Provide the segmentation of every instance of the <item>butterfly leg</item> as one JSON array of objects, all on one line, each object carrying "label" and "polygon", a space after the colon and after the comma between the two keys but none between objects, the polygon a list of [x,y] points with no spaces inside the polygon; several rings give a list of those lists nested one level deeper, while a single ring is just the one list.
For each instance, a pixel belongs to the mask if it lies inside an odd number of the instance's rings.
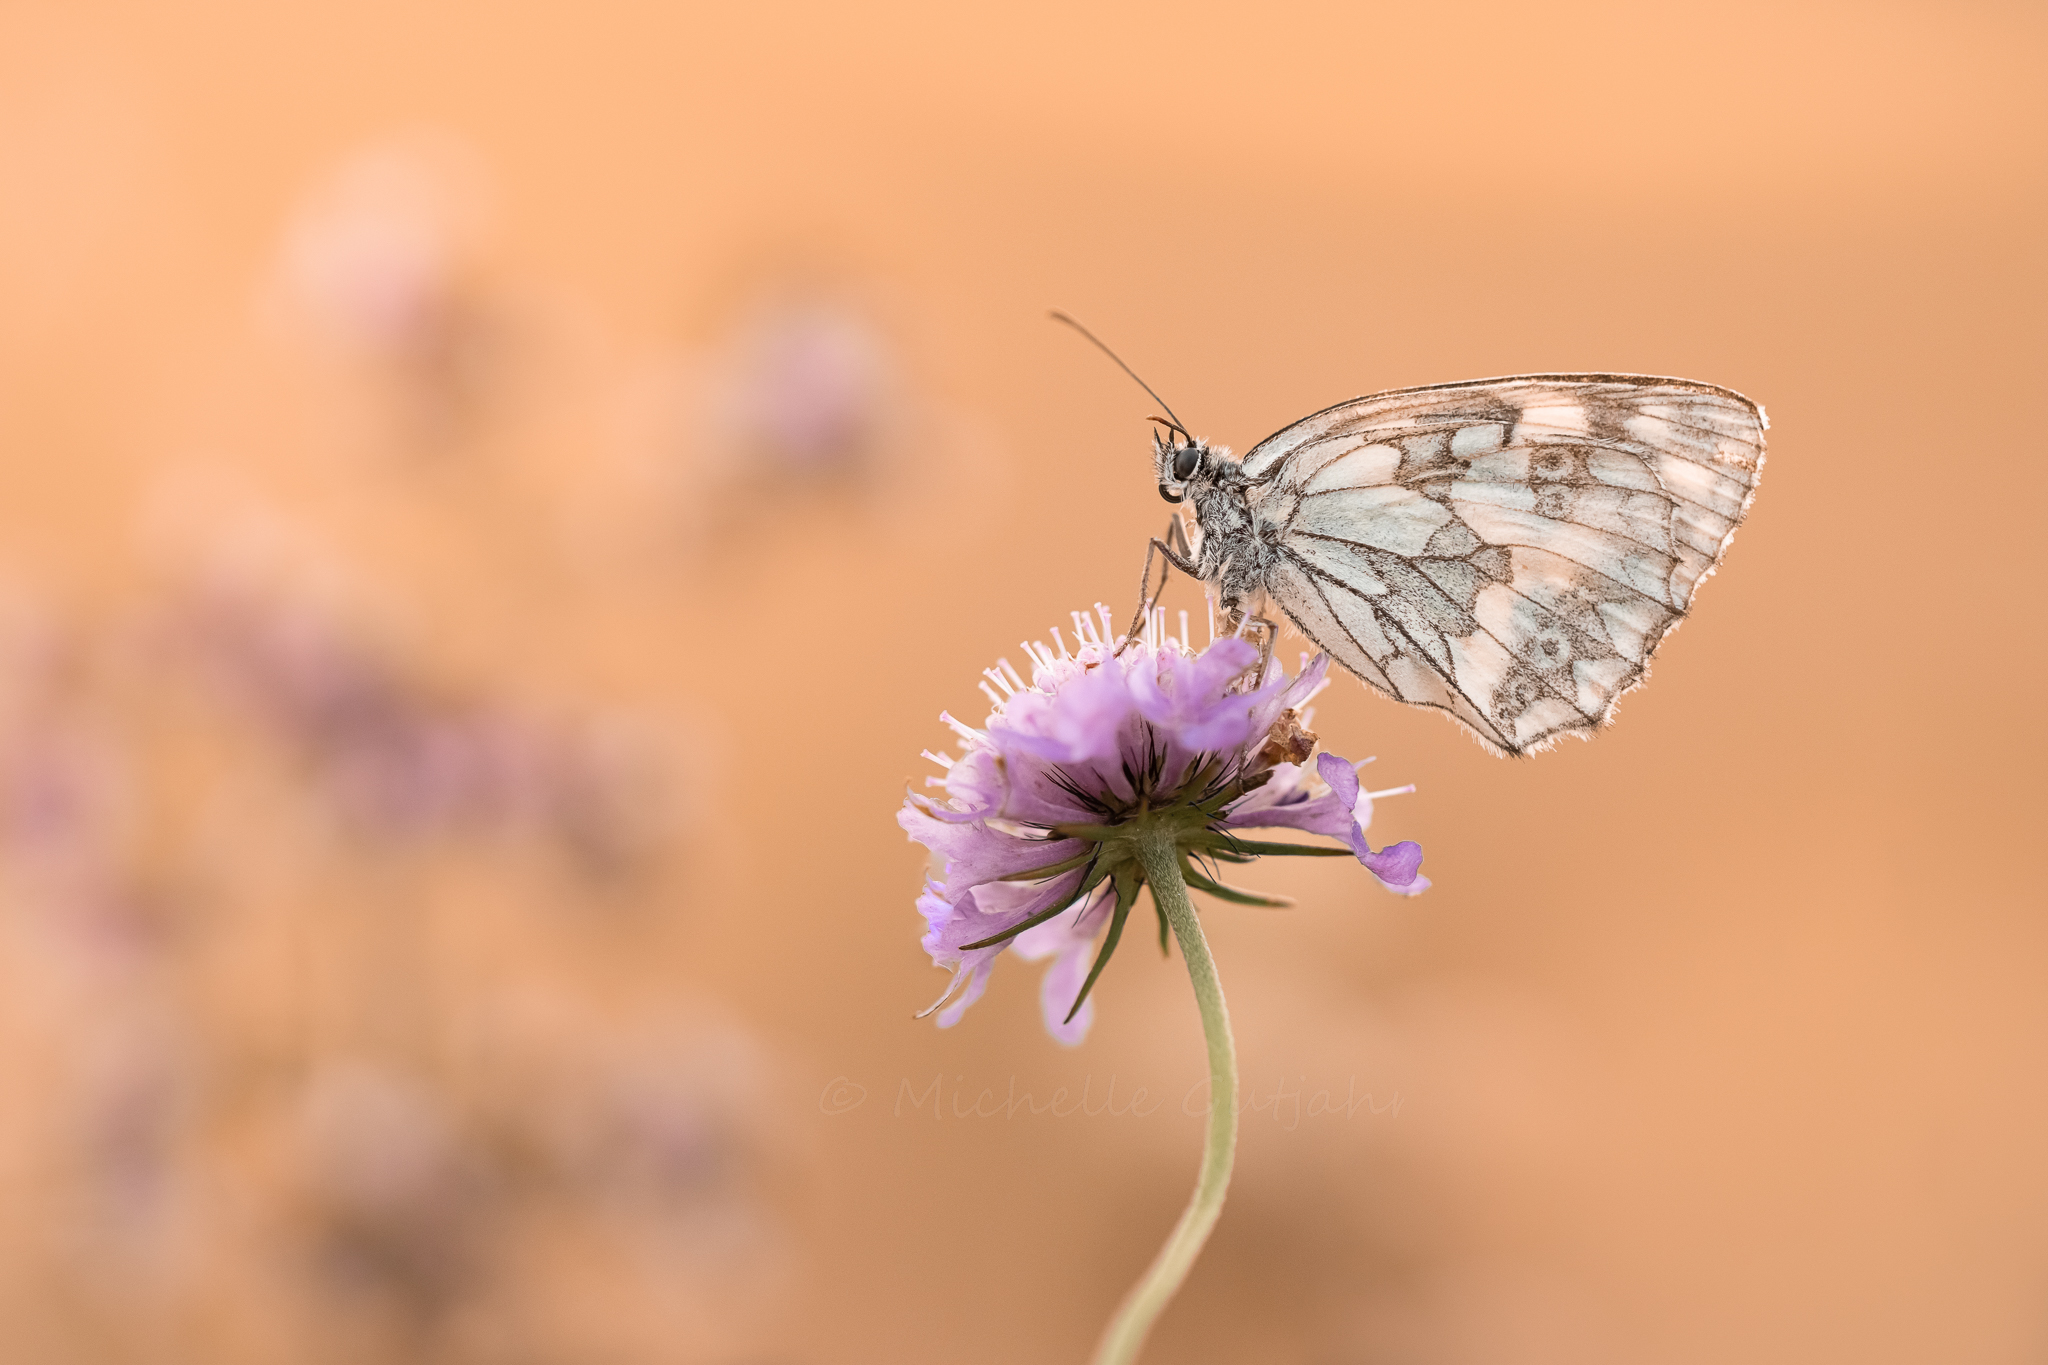
[{"label": "butterfly leg", "polygon": [[1278,623],[1263,616],[1252,617],[1251,625],[1260,628],[1260,658],[1253,678],[1259,682],[1264,680],[1267,670],[1272,660],[1279,628]]},{"label": "butterfly leg", "polygon": [[[1131,625],[1114,651],[1117,656],[1137,637],[1149,613],[1164,590],[1171,569],[1177,568],[1191,577],[1200,577],[1198,564],[1187,551],[1177,549],[1166,541],[1155,537],[1149,541],[1145,562],[1141,572],[1140,603]],[[1150,578],[1155,556],[1164,556],[1167,567],[1162,569],[1160,585],[1156,591],[1150,587]],[[1168,535],[1186,545],[1186,539],[1177,517],[1170,526]]]},{"label": "butterfly leg", "polygon": [[1259,635],[1259,657],[1255,667],[1249,669],[1232,684],[1235,690],[1252,691],[1263,682],[1274,653],[1279,628],[1276,622],[1262,615],[1246,618],[1238,608],[1230,613],[1232,634],[1240,634],[1256,628]]}]

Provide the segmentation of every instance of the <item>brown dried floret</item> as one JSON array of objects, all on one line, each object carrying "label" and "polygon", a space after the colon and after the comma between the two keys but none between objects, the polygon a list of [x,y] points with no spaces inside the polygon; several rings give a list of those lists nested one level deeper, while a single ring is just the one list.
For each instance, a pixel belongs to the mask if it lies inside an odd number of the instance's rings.
[{"label": "brown dried floret", "polygon": [[1281,710],[1257,755],[1257,764],[1262,767],[1269,767],[1282,762],[1296,764],[1304,763],[1313,753],[1318,742],[1318,736],[1301,725],[1298,712],[1292,707]]}]

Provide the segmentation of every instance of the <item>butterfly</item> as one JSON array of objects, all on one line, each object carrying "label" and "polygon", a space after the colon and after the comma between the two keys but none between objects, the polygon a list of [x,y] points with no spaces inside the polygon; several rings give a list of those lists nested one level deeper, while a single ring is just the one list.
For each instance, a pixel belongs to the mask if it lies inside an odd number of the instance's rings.
[{"label": "butterfly", "polygon": [[1192,535],[1180,519],[1148,549],[1140,595],[1147,612],[1154,555],[1209,586],[1233,623],[1263,622],[1271,646],[1274,608],[1340,665],[1389,698],[1445,711],[1494,753],[1523,755],[1608,724],[1620,697],[1646,680],[1654,651],[1688,614],[1700,584],[1714,573],[1754,499],[1765,456],[1766,413],[1755,402],[1728,388],[1683,379],[1613,374],[1533,374],[1393,390],[1344,402],[1287,426],[1239,457],[1193,437],[1177,420],[1158,419],[1174,436],[1154,435],[1154,467],[1162,497],[1193,509]]}]

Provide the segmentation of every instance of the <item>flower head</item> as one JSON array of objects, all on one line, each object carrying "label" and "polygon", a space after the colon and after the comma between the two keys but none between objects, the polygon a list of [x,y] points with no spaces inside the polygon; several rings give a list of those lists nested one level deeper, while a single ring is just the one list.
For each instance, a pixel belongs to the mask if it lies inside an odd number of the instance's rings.
[{"label": "flower head", "polygon": [[[1188,885],[1219,899],[1265,905],[1286,903],[1225,886],[1200,869],[1268,854],[1353,854],[1390,890],[1411,895],[1426,889],[1419,846],[1408,841],[1375,851],[1365,839],[1374,794],[1361,792],[1356,764],[1327,753],[1316,756],[1304,706],[1326,684],[1327,656],[1318,656],[1291,679],[1243,638],[1219,638],[1199,652],[1171,636],[1156,613],[1141,637],[1116,648],[1107,609],[1097,606],[1099,620],[1076,612],[1073,648],[1054,629],[1052,646],[1025,644],[1034,668],[1029,683],[1005,660],[985,672],[993,711],[978,730],[941,714],[962,740],[959,758],[926,753],[946,771],[930,781],[946,799],[911,793],[898,817],[903,828],[944,862],[917,902],[928,924],[922,946],[953,975],[947,991],[931,1008],[948,1027],[982,994],[995,959],[1013,944],[1026,959],[1052,958],[1041,992],[1048,1028],[1061,1042],[1079,1043],[1092,1019],[1091,988],[1115,948],[1144,877],[1136,840],[1171,835]],[[1244,840],[1239,830],[1279,826],[1340,839],[1345,848]]]}]

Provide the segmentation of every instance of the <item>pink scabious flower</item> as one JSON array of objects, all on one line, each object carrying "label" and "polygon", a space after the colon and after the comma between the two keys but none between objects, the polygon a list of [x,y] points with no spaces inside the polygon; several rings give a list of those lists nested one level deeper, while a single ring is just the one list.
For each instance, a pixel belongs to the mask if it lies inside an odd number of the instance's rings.
[{"label": "pink scabious flower", "polygon": [[[1225,886],[1212,875],[1218,862],[1246,863],[1261,855],[1354,855],[1387,889],[1410,896],[1426,889],[1420,845],[1405,841],[1375,851],[1364,838],[1375,794],[1361,792],[1357,764],[1316,749],[1303,707],[1326,684],[1327,656],[1316,656],[1291,680],[1275,660],[1258,675],[1259,651],[1242,637],[1218,638],[1200,652],[1170,634],[1156,612],[1141,636],[1118,651],[1106,607],[1097,606],[1097,619],[1075,612],[1075,641],[1022,646],[1034,665],[1029,683],[1005,660],[985,673],[993,710],[978,730],[942,713],[962,742],[959,758],[926,752],[945,774],[927,780],[945,799],[910,793],[897,819],[910,837],[943,859],[943,875],[928,881],[917,903],[928,925],[922,946],[953,974],[947,990],[929,1009],[952,1026],[984,991],[996,958],[1013,945],[1025,959],[1052,958],[1040,994],[1048,1029],[1061,1043],[1078,1044],[1092,1021],[1091,989],[1116,947],[1144,877],[1136,841],[1170,832],[1188,885],[1217,899],[1263,906],[1287,902]],[[1241,830],[1278,827],[1329,836],[1345,847],[1246,840]],[[1165,949],[1167,920],[1159,913],[1160,942]]]}]

